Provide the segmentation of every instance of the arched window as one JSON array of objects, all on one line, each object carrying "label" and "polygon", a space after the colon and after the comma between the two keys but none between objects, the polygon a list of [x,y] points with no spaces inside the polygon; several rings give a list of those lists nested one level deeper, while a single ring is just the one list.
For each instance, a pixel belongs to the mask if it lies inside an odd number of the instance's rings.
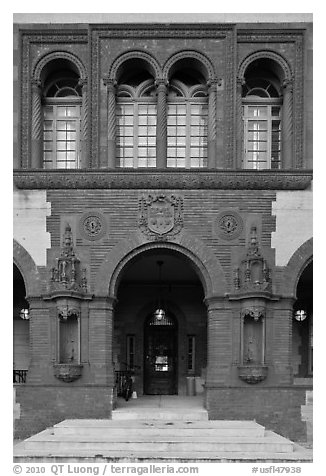
[{"label": "arched window", "polygon": [[279,169],[281,165],[281,120],[282,108],[281,85],[278,71],[275,62],[265,59],[259,59],[250,64],[245,73],[245,83],[242,89],[242,100],[244,136],[244,147],[243,164],[244,168],[260,170],[261,169]]},{"label": "arched window", "polygon": [[167,167],[177,167],[186,168],[207,166],[207,138],[208,116],[208,105],[206,81],[199,71],[186,68],[182,61],[180,61],[171,77],[169,84],[167,116]]},{"label": "arched window", "polygon": [[117,95],[116,116],[117,125],[116,134],[116,143],[117,167],[130,167],[134,168],[143,167],[156,167],[156,161],[156,92],[154,83],[154,79],[151,74],[142,68],[142,63],[135,63],[131,60],[126,62],[125,68],[119,80]]},{"label": "arched window", "polygon": [[66,60],[61,59],[59,60],[54,60],[48,64],[44,73],[43,88],[43,167],[47,169],[71,169],[80,167],[81,153],[81,117],[82,97],[81,87],[79,81],[80,78],[72,64]]}]

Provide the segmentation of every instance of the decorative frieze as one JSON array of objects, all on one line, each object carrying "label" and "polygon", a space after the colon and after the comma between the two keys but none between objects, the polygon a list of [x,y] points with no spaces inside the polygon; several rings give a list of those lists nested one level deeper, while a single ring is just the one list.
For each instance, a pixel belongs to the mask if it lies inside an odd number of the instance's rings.
[{"label": "decorative frieze", "polygon": [[161,171],[130,171],[92,170],[88,169],[69,171],[71,170],[30,170],[16,169],[14,173],[14,184],[19,189],[143,189],[173,189],[236,190],[304,190],[310,185],[312,178],[312,172],[295,170],[290,172],[276,171],[231,171],[195,170],[189,171],[185,170]]}]

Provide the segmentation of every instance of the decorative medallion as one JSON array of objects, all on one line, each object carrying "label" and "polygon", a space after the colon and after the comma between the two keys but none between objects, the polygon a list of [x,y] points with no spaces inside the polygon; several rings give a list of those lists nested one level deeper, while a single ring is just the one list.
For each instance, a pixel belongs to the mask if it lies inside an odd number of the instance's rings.
[{"label": "decorative medallion", "polygon": [[243,221],[241,217],[238,213],[233,210],[228,210],[220,213],[216,221],[216,230],[218,234],[222,239],[231,240],[237,238],[241,233],[243,229]]},{"label": "decorative medallion", "polygon": [[183,225],[183,203],[182,198],[174,195],[157,194],[155,195],[142,196],[140,200],[140,209],[139,226],[142,232],[148,235],[158,239],[164,238],[168,236],[172,236],[180,232]]},{"label": "decorative medallion", "polygon": [[81,235],[86,239],[93,241],[101,239],[105,235],[107,230],[105,217],[100,213],[96,211],[89,211],[82,216],[80,220],[80,224],[79,226]]}]

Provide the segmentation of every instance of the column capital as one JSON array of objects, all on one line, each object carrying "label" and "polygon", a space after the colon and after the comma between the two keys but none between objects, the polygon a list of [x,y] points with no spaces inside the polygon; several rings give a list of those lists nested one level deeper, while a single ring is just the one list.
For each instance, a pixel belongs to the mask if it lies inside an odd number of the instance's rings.
[{"label": "column capital", "polygon": [[162,88],[166,89],[167,88],[169,83],[167,79],[163,78],[159,78],[155,80],[155,85],[157,88],[158,89],[164,89]]},{"label": "column capital", "polygon": [[117,81],[114,79],[106,76],[106,77],[103,78],[103,83],[108,89],[115,90],[115,89],[117,85]]},{"label": "column capital", "polygon": [[38,79],[32,78],[31,81],[32,92],[39,94],[41,93],[42,85],[41,81]]},{"label": "column capital", "polygon": [[80,78],[78,81],[78,87],[79,85],[82,89],[83,88],[87,86],[87,78]]},{"label": "column capital", "polygon": [[246,83],[245,78],[243,77],[237,77],[236,80],[237,87],[240,88],[240,87],[242,88]]},{"label": "column capital", "polygon": [[286,92],[292,92],[293,88],[293,80],[292,78],[290,79],[286,79],[283,81],[281,86],[283,93]]},{"label": "column capital", "polygon": [[209,92],[214,90],[223,88],[223,78],[209,78],[206,84],[208,84],[207,85]]}]

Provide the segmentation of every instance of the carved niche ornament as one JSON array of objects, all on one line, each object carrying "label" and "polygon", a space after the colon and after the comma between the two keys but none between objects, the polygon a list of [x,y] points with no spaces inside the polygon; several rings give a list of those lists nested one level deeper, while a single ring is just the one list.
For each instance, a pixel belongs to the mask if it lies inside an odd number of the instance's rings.
[{"label": "carved niche ornament", "polygon": [[234,271],[234,287],[236,292],[248,292],[263,291],[271,292],[272,282],[270,269],[260,249],[257,234],[257,228],[255,225],[251,227],[250,238],[250,242],[245,257]]},{"label": "carved niche ornament", "polygon": [[169,236],[172,236],[180,232],[183,226],[183,202],[182,198],[175,195],[155,194],[150,194],[147,196],[142,196],[140,200],[139,227],[143,233],[155,239],[163,239]]},{"label": "carved niche ornament", "polygon": [[72,234],[70,225],[67,223],[65,227],[65,231],[63,237],[63,243],[60,257],[56,258],[56,262],[55,266],[51,268],[50,287],[50,291],[76,291],[80,293],[87,293],[87,284],[86,269],[82,268],[80,261],[77,257],[73,248]]}]

